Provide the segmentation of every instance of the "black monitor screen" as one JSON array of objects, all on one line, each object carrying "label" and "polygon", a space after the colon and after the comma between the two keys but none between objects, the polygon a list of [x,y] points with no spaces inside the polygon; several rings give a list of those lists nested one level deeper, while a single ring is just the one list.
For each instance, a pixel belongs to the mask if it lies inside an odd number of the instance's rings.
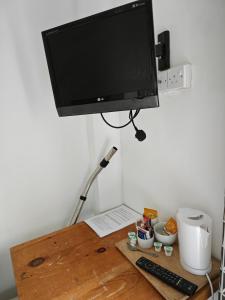
[{"label": "black monitor screen", "polygon": [[152,107],[158,106],[157,93],[158,95],[157,84],[154,33],[151,0],[136,2],[80,20],[43,32],[43,36],[52,84],[57,108],[60,115],[65,115],[102,112],[129,109],[127,105],[123,105],[126,101],[136,103],[135,106],[139,104],[139,108],[143,108],[143,98],[148,97],[153,97],[150,102]]}]

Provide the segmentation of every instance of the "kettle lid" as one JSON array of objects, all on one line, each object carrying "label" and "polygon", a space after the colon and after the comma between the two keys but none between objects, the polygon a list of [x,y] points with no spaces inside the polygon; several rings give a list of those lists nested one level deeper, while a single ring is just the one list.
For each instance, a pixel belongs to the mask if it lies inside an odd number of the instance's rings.
[{"label": "kettle lid", "polygon": [[210,217],[206,214],[203,212],[199,210],[188,208],[179,208],[177,214],[177,219],[182,222],[193,226],[199,226],[206,225],[211,226],[212,221]]}]

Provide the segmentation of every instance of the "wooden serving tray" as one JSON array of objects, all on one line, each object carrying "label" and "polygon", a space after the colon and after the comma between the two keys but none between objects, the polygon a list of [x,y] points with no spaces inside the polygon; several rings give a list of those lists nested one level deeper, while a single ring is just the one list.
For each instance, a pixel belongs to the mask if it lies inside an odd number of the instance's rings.
[{"label": "wooden serving tray", "polygon": [[[149,259],[167,269],[190,281],[194,283],[198,286],[198,291],[208,284],[207,278],[204,276],[199,276],[193,275],[183,269],[180,264],[179,259],[179,253],[178,246],[174,244],[174,251],[172,256],[170,257],[165,256],[165,254],[163,250],[159,253],[159,257],[155,258],[147,255],[138,251],[130,251],[127,246],[127,238],[115,244],[116,246],[122,253],[138,270],[149,282],[166,300],[185,300],[189,298],[189,297],[181,293],[175,289],[169,286],[150,274],[142,270],[135,264],[138,259],[143,256]],[[219,276],[220,262],[216,259],[212,257],[212,270],[209,277],[213,280]],[[154,248],[145,251],[154,252]]]}]

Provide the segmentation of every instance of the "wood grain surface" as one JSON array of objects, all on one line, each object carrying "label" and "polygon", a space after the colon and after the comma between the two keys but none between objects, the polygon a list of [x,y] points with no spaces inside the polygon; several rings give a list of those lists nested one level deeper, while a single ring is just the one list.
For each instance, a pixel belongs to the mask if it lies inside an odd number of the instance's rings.
[{"label": "wood grain surface", "polygon": [[[148,283],[143,277],[115,247],[115,243],[125,238],[127,235],[128,230],[134,230],[133,226],[122,230],[104,238],[99,238],[86,224],[82,223],[12,248],[11,253],[16,281],[17,291],[20,300],[48,300],[52,299],[63,300],[72,300],[87,299],[91,300],[106,299],[148,299],[163,300],[162,296],[154,289]],[[40,259],[44,257],[44,262]]]},{"label": "wood grain surface", "polygon": [[[127,232],[135,229],[134,226],[130,226],[104,238],[99,238],[84,222],[11,248],[11,253],[18,295],[20,300],[78,300],[82,299],[93,300],[105,299],[126,300],[131,299],[144,300],[148,299],[155,300],[162,300],[163,298],[157,291],[143,276],[120,252],[114,245],[127,237]],[[206,300],[209,294],[208,287],[192,299],[199,300]]]},{"label": "wood grain surface", "polygon": [[[168,257],[164,254],[164,250],[158,253],[159,257],[155,258],[142,253],[137,251],[130,251],[127,246],[127,239],[124,239],[116,244],[117,247],[124,255],[139,271],[162,295],[166,300],[185,300],[189,298],[175,289],[171,287],[159,280],[154,276],[142,270],[135,264],[138,259],[143,256],[151,260],[172,272],[173,272],[182,277],[194,283],[198,286],[198,291],[204,287],[208,284],[207,278],[204,276],[198,276],[191,274],[183,269],[180,263],[178,247],[177,245],[174,245],[174,251],[172,257]],[[220,266],[220,262],[213,257],[213,265],[211,273],[210,272],[210,277],[212,280],[216,279],[219,275]],[[150,249],[144,251],[151,252],[155,252],[154,247]]]}]

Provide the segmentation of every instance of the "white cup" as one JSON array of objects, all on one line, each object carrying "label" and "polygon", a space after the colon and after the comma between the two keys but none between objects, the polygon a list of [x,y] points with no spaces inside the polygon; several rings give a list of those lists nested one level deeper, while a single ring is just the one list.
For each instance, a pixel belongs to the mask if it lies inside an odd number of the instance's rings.
[{"label": "white cup", "polygon": [[151,248],[153,246],[154,242],[154,236],[151,238],[146,240],[142,239],[141,240],[138,236],[137,240],[138,238],[138,244],[141,248],[146,249]]}]

